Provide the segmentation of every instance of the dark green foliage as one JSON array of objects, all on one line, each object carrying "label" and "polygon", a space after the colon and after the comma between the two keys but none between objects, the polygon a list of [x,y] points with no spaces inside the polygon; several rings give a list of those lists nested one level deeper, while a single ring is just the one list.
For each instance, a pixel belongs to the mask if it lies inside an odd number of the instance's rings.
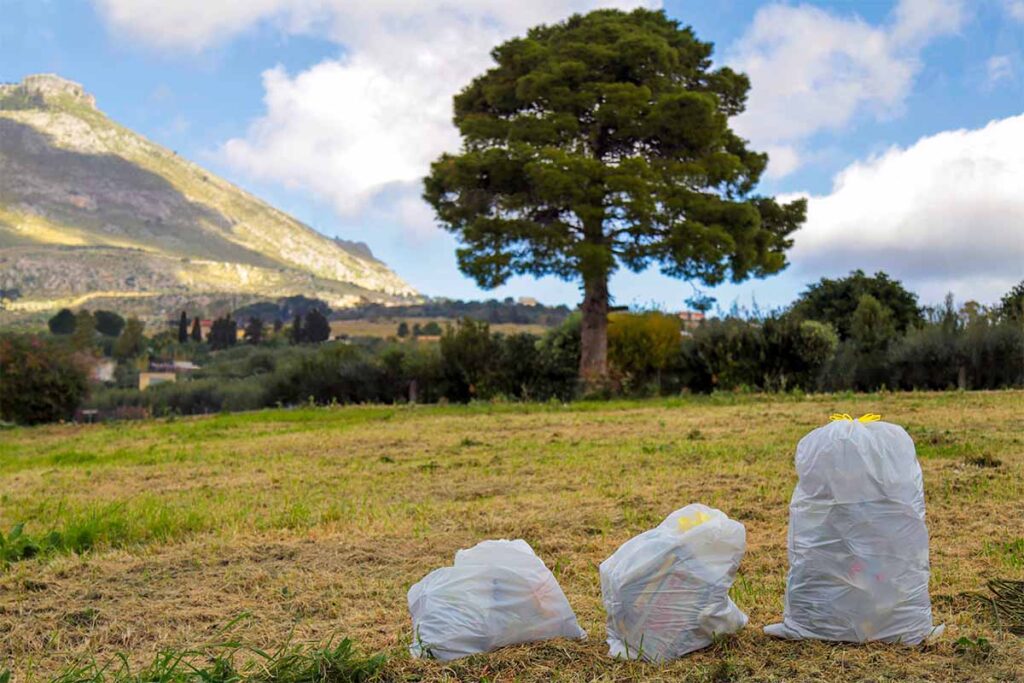
[{"label": "dark green foliage", "polygon": [[71,343],[74,348],[78,350],[86,350],[91,349],[96,341],[96,322],[94,317],[88,310],[82,309],[75,316],[75,325],[74,330],[71,335]]},{"label": "dark green foliage", "polygon": [[207,340],[210,346],[211,350],[223,350],[235,345],[237,341],[238,324],[229,314],[213,321]]},{"label": "dark green foliage", "polygon": [[301,339],[303,342],[316,343],[327,341],[330,337],[331,332],[329,323],[324,315],[318,309],[314,308],[309,311],[305,316]]},{"label": "dark green foliage", "polygon": [[189,333],[188,318],[186,312],[182,311],[179,319],[177,333],[178,343],[183,344],[188,341]]},{"label": "dark green foliage", "polygon": [[320,404],[341,403],[392,402],[403,397],[394,395],[390,379],[381,364],[358,348],[344,345],[332,345],[303,356],[272,376],[267,382],[267,400],[269,404],[291,405],[308,402]]},{"label": "dark green foliage", "polygon": [[953,306],[951,299],[947,299],[945,306],[932,312],[932,320],[924,327],[910,332],[893,345],[888,355],[891,385],[896,388],[915,389],[994,389],[1024,386],[1024,327],[1004,317],[1000,309],[995,315],[964,317]]},{"label": "dark green foliage", "polygon": [[762,376],[760,362],[763,344],[762,336],[757,326],[739,318],[709,319],[684,340],[682,350],[683,356],[682,371],[685,377],[684,385],[697,392],[707,392],[757,386]]},{"label": "dark green foliage", "polygon": [[1007,294],[1002,297],[998,310],[1001,317],[1005,320],[1019,323],[1024,322],[1024,281],[1021,281],[1010,290]]},{"label": "dark green foliage", "polygon": [[480,397],[499,350],[499,345],[490,333],[488,324],[467,318],[459,321],[456,326],[449,326],[441,336],[440,349],[443,376],[447,386],[446,396],[451,400],[463,402]]},{"label": "dark green foliage", "polygon": [[427,321],[420,329],[419,334],[423,336],[440,336],[443,332],[440,324],[435,321]]},{"label": "dark green foliage", "polygon": [[97,332],[104,336],[115,338],[119,336],[124,328],[126,323],[124,318],[115,312],[103,310],[99,310],[94,313]]},{"label": "dark green foliage", "polygon": [[262,340],[264,336],[264,330],[265,326],[262,319],[257,316],[252,316],[249,320],[244,330],[244,338],[249,344],[258,345]]},{"label": "dark green foliage", "polygon": [[192,341],[196,343],[202,342],[202,335],[201,322],[198,316],[193,319],[190,336]]},{"label": "dark green foliage", "polygon": [[400,338],[405,338],[409,336],[410,332],[409,326],[406,321],[401,321],[397,328],[397,336]]},{"label": "dark green foliage", "polygon": [[545,372],[543,357],[538,348],[539,340],[536,335],[525,333],[520,333],[507,336],[496,336],[495,340],[498,346],[498,354],[485,387],[485,392],[517,400],[536,400],[545,395]]},{"label": "dark green foliage", "polygon": [[761,371],[763,378],[760,386],[766,390],[781,391],[797,388],[809,390],[814,388],[819,371],[833,356],[838,345],[838,336],[829,324],[806,320],[801,321],[793,316],[771,316],[762,321],[761,332],[763,346]]},{"label": "dark green foliage", "polygon": [[571,313],[571,309],[565,305],[551,306],[540,304],[529,305],[507,300],[501,301],[494,299],[475,301],[467,301],[440,299],[420,304],[395,306],[379,304],[369,304],[347,309],[341,309],[332,313],[332,319],[352,320],[361,319],[396,318],[435,318],[458,319],[467,317],[494,324],[504,323],[527,324],[537,324],[547,326],[555,326],[561,324]]},{"label": "dark green foliage", "polygon": [[820,370],[832,356],[838,342],[835,332],[827,325],[786,315],[771,315],[759,321],[749,321],[734,317],[709,320],[696,329],[683,343],[683,362],[680,370],[684,377],[684,385],[696,391],[729,390],[744,388],[772,391],[795,389],[813,390]]},{"label": "dark green foliage", "polygon": [[850,320],[850,337],[856,344],[859,350],[865,354],[884,354],[898,334],[892,310],[882,305],[880,301],[870,294],[862,294]]},{"label": "dark green foliage", "polygon": [[921,325],[924,321],[921,309],[918,305],[916,295],[906,290],[899,281],[893,280],[884,271],[868,277],[862,270],[855,270],[847,277],[836,279],[822,278],[819,282],[811,285],[803,292],[792,307],[792,312],[802,318],[828,323],[838,332],[841,341],[853,337],[854,315],[865,295],[870,295],[886,310],[896,333],[904,333],[909,329]]},{"label": "dark green foliage", "polygon": [[135,357],[141,354],[145,349],[146,340],[144,334],[144,326],[141,321],[133,317],[128,320],[121,334],[118,338],[113,348],[113,357],[123,360]]},{"label": "dark green foliage", "polygon": [[37,337],[6,334],[0,336],[0,419],[21,424],[33,424],[70,419],[87,393],[87,371],[63,346]]},{"label": "dark green foliage", "polygon": [[67,308],[63,308],[48,321],[48,327],[51,333],[55,335],[69,335],[73,333],[75,328],[75,314]]},{"label": "dark green foliage", "polygon": [[327,303],[321,300],[298,295],[279,299],[274,302],[267,301],[254,303],[237,309],[232,314],[237,319],[246,319],[253,316],[258,316],[265,320],[274,319],[286,320],[295,316],[305,316],[312,310],[317,309],[325,315],[329,316],[333,313]]},{"label": "dark green foliage", "polygon": [[39,544],[33,539],[24,534],[24,524],[15,524],[6,535],[0,530],[0,569],[6,568],[10,563],[38,556],[42,550]]},{"label": "dark green foliage", "polygon": [[303,342],[302,316],[295,314],[290,331],[289,341],[293,344],[299,344]]},{"label": "dark green foliage", "polygon": [[805,201],[783,205],[753,194],[768,157],[751,151],[728,127],[728,118],[742,112],[749,83],[746,77],[727,68],[711,70],[711,46],[660,11],[637,11],[599,10],[555,25],[538,27],[493,49],[495,66],[467,86],[455,99],[455,119],[464,143],[460,155],[445,154],[434,162],[423,193],[445,228],[457,235],[463,245],[457,252],[460,269],[484,287],[496,287],[515,274],[553,275],[585,284],[583,375],[603,376],[608,276],[621,265],[637,272],[655,263],[668,275],[715,284],[771,274],[783,269],[791,233],[804,221]]}]

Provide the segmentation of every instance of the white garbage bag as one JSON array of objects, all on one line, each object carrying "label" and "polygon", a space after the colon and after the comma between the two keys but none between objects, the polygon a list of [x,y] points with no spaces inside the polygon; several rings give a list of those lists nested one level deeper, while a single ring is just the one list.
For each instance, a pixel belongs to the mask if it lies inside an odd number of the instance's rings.
[{"label": "white garbage bag", "polygon": [[748,618],[727,596],[745,550],[745,527],[718,510],[699,504],[691,504],[671,514],[656,528],[630,539],[600,565],[602,595],[608,617],[607,628],[611,656],[660,661],[676,658],[709,645],[715,636],[736,632],[747,624]]},{"label": "white garbage bag", "polygon": [[457,551],[453,566],[436,569],[412,587],[407,596],[413,623],[413,641],[410,649],[413,656],[450,660],[476,653],[488,652],[509,645],[557,638],[582,639],[586,637],[555,577],[524,540],[494,540],[482,542],[470,549]]},{"label": "white garbage bag", "polygon": [[788,537],[789,570],[782,623],[765,627],[767,634],[794,639],[814,639],[855,642],[880,641],[917,644],[933,632],[929,592],[929,542],[926,524],[922,474],[911,437],[899,426],[879,421],[877,415],[866,415],[856,421],[845,415],[833,417],[833,422],[810,433],[799,442],[796,453],[796,467],[799,479],[791,501]]}]

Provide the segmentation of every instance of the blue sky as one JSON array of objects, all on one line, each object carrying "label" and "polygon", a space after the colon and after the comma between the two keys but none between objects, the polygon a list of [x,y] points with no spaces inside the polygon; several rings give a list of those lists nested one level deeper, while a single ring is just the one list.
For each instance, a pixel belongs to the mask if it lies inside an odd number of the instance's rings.
[{"label": "blue sky", "polygon": [[[0,81],[16,81],[30,73],[55,72],[84,84],[109,116],[239,184],[329,235],[366,241],[377,255],[423,293],[464,298],[533,295],[547,302],[575,304],[579,297],[576,283],[520,278],[490,293],[481,290],[455,268],[454,239],[433,225],[417,183],[433,156],[458,144],[450,123],[450,97],[469,77],[488,66],[487,47],[533,26],[602,4],[663,6],[654,3],[551,0],[547,2],[312,0],[0,0]],[[811,209],[785,274],[707,291],[722,304],[786,305],[809,281],[855,269],[887,269],[933,303],[947,291],[990,303],[1024,275],[1024,0],[925,0],[781,3],[749,0],[667,1],[663,8],[716,45],[716,61],[748,71],[754,84],[747,113],[734,125],[773,161],[761,192],[810,196]],[[694,286],[650,272],[616,274],[611,287],[617,303],[680,308]]]}]

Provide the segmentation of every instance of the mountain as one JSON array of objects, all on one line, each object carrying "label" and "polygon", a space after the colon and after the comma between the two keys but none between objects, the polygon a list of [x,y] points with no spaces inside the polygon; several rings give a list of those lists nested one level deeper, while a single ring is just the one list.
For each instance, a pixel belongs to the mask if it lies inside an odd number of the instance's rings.
[{"label": "mountain", "polygon": [[333,240],[226,181],[107,118],[82,86],[53,75],[28,76],[20,83],[0,86],[0,321],[65,306],[111,306],[127,312],[157,317],[187,306],[207,308],[299,294],[322,299],[337,308],[364,302],[388,303],[416,299],[417,293],[359,242]]}]

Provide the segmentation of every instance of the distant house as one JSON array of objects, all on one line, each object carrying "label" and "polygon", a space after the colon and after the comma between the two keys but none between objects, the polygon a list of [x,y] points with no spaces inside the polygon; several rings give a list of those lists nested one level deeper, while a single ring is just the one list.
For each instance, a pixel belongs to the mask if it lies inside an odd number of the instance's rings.
[{"label": "distant house", "polygon": [[178,374],[190,372],[198,369],[201,367],[190,361],[186,360],[174,360],[165,362],[157,361],[151,361],[149,364],[149,371],[160,373],[173,373]]},{"label": "distant house", "polygon": [[526,306],[536,306],[540,304],[537,299],[533,297],[522,296],[518,298],[518,304]]},{"label": "distant house", "polygon": [[173,371],[169,372],[163,372],[145,371],[139,373],[139,382],[138,386],[139,390],[146,390],[148,387],[169,382],[176,382],[177,376]]},{"label": "distant house", "polygon": [[681,320],[683,331],[685,334],[694,329],[703,323],[705,319],[705,315],[703,312],[684,310],[677,313],[678,318]]},{"label": "distant house", "polygon": [[117,365],[116,361],[109,359],[100,359],[91,366],[90,373],[90,379],[97,382],[112,382],[114,379],[114,375]]}]

